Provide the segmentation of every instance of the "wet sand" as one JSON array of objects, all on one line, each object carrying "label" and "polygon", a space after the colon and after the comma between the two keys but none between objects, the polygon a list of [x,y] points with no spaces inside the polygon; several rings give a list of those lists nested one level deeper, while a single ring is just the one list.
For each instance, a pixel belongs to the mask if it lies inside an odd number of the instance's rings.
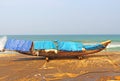
[{"label": "wet sand", "polygon": [[0,54],[0,81],[120,81],[120,52],[102,52],[87,56],[83,59],[79,60],[76,58],[59,58],[51,59],[48,63],[43,57],[37,56],[32,56],[21,54]]}]

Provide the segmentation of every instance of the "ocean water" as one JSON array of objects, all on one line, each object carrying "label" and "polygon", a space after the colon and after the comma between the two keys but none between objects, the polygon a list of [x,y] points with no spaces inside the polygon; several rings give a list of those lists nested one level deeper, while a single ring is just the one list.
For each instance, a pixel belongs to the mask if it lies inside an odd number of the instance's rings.
[{"label": "ocean water", "polygon": [[99,43],[103,41],[110,40],[112,41],[110,45],[106,48],[108,48],[108,51],[120,51],[120,35],[8,35],[6,36],[10,39],[15,39],[26,40],[30,40],[34,41],[39,40],[49,40],[56,41],[54,40],[69,41],[82,42],[87,45]]}]

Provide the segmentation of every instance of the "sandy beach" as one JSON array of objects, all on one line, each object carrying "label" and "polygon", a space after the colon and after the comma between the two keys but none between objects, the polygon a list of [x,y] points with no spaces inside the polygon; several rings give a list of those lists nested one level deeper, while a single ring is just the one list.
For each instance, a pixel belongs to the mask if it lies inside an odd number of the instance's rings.
[{"label": "sandy beach", "polygon": [[120,52],[104,52],[104,51],[102,52],[87,56],[84,59],[80,60],[76,59],[78,58],[59,58],[51,59],[48,63],[43,57],[37,56],[33,56],[21,54],[0,54],[0,81],[120,81]]},{"label": "sandy beach", "polygon": [[0,0],[0,81],[120,81],[120,0]]}]

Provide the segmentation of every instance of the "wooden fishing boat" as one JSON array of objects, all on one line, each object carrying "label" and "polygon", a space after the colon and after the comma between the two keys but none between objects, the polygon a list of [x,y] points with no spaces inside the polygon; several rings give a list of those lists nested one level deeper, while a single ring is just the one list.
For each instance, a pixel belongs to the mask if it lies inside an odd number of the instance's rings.
[{"label": "wooden fishing boat", "polygon": [[96,48],[98,49],[87,50],[86,48],[82,48],[82,51],[67,51],[55,50],[51,50],[47,51],[43,50],[33,50],[33,47],[31,53],[34,55],[41,56],[45,56],[47,61],[50,59],[48,58],[55,57],[71,57],[72,56],[73,57],[74,56],[79,58],[80,60],[81,58],[82,57],[89,54],[93,54],[101,51],[105,49],[107,48],[105,47],[107,47],[110,42],[111,44],[111,40],[106,40],[108,41],[102,42],[99,44],[103,46],[101,47]]}]

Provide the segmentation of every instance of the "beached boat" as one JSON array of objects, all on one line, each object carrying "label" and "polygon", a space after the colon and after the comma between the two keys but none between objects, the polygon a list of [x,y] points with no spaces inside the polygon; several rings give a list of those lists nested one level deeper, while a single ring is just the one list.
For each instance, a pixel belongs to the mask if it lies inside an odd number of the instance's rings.
[{"label": "beached boat", "polygon": [[84,56],[89,54],[93,54],[101,51],[105,49],[107,48],[105,47],[107,47],[110,42],[111,44],[111,40],[108,40],[104,42],[99,43],[101,44],[89,45],[85,45],[79,42],[63,41],[58,41],[60,40],[54,41],[37,41],[25,40],[11,39],[7,39],[7,37],[2,37],[4,38],[0,39],[0,51],[3,50],[15,51],[25,54],[33,55],[42,56],[46,57],[46,60],[48,60],[48,58],[55,57],[72,57],[74,56],[79,58],[79,59]]},{"label": "beached boat", "polygon": [[[108,40],[104,42],[99,43],[101,44],[91,45],[83,45],[79,51],[78,48],[76,52],[76,49],[72,51],[69,51],[71,50],[71,47],[71,46],[69,46],[65,48],[65,49],[67,48],[70,48],[70,49],[70,50],[66,50],[65,51],[64,48],[59,49],[55,50],[57,49],[54,49],[54,45],[53,48],[47,49],[39,49],[39,45],[37,43],[36,47],[37,45],[37,49],[36,50],[35,43],[33,43],[33,47],[31,53],[34,55],[41,56],[45,56],[47,61],[50,59],[48,58],[55,57],[72,57],[70,56],[74,57],[73,56],[80,58],[78,59],[81,59],[81,57],[89,54],[93,54],[101,51],[105,49],[107,48],[105,47],[107,47],[110,42],[111,44],[111,40]],[[80,48],[79,44],[76,45],[76,43],[75,44],[77,47],[78,45]],[[72,46],[74,49],[76,47],[74,46]],[[70,45],[68,43],[65,45]],[[59,48],[59,45],[56,47]],[[42,47],[42,48],[44,47],[40,44]]]}]

